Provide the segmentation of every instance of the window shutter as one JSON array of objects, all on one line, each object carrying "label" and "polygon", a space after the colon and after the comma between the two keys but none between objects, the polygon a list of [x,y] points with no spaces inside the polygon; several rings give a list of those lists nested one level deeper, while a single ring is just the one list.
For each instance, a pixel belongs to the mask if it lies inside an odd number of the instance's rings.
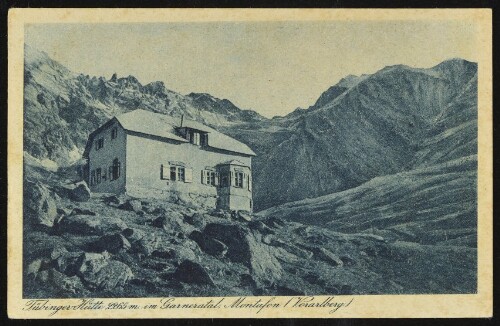
[{"label": "window shutter", "polygon": [[200,171],[202,172],[201,175],[201,183],[204,184],[206,183],[206,175],[207,171],[205,170]]},{"label": "window shutter", "polygon": [[248,190],[251,191],[252,191],[252,178],[250,173],[248,176]]},{"label": "window shutter", "polygon": [[162,164],[161,167],[161,179],[166,180],[170,180],[170,165],[166,164]]},{"label": "window shutter", "polygon": [[185,168],[185,182],[187,183],[191,183],[192,181],[193,174],[193,170],[190,168]]},{"label": "window shutter", "polygon": [[215,173],[215,186],[218,186],[219,184],[219,180],[220,176],[219,173]]},{"label": "window shutter", "polygon": [[229,186],[233,185],[234,183],[235,185],[234,176],[235,178],[234,173],[233,171],[230,171]]}]

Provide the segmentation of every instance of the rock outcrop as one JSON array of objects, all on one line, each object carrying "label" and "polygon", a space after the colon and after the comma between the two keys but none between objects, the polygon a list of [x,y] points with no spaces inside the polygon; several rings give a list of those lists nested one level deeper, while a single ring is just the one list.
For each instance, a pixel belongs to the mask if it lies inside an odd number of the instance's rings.
[{"label": "rock outcrop", "polygon": [[213,238],[222,242],[228,247],[226,255],[229,259],[235,262],[241,263],[250,268],[257,282],[263,284],[272,284],[281,278],[283,271],[282,267],[274,255],[272,247],[266,245],[261,242],[261,235],[258,233],[254,233],[238,224],[222,224],[211,223],[206,226],[203,232],[205,236]]},{"label": "rock outcrop", "polygon": [[55,226],[55,230],[59,232],[88,235],[103,235],[112,232],[118,232],[127,229],[127,225],[118,217],[108,217],[97,215],[98,216],[80,215],[70,215],[62,218]]},{"label": "rock outcrop", "polygon": [[202,284],[214,286],[215,285],[212,279],[204,267],[198,263],[188,260],[184,260],[179,266],[173,275],[174,278],[182,282],[196,284]]},{"label": "rock outcrop", "polygon": [[24,192],[23,196],[24,200],[24,213],[26,222],[33,225],[43,225],[48,227],[52,227],[56,218],[58,217],[56,202],[54,195],[48,188],[39,182],[24,181]]},{"label": "rock outcrop", "polygon": [[207,253],[213,256],[221,258],[225,256],[227,252],[228,248],[225,244],[218,240],[211,237],[207,236],[199,231],[195,230],[190,234],[189,238],[195,241],[202,250]]}]

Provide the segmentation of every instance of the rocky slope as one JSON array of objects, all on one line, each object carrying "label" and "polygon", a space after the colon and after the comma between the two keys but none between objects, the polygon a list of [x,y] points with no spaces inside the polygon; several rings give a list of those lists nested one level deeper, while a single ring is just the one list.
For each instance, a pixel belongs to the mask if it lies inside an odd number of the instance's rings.
[{"label": "rocky slope", "polygon": [[143,85],[133,76],[117,78],[116,74],[109,78],[90,76],[72,72],[45,54],[25,45],[24,101],[24,148],[29,155],[38,160],[50,160],[61,166],[70,165],[80,158],[89,133],[113,116],[122,113],[139,108],[179,117],[183,114],[188,118],[200,121],[215,127],[244,122],[258,122],[266,119],[253,111],[240,109],[228,100],[216,98],[208,94],[198,94],[192,93],[186,96],[167,89],[163,82],[159,81]]},{"label": "rocky slope", "polygon": [[[372,75],[348,76],[330,88],[309,109],[298,109],[286,116],[267,119],[250,110],[241,110],[228,101],[197,93],[182,95],[168,90],[161,81],[143,85],[133,76],[109,79],[75,74],[46,55],[26,46],[24,111],[25,181],[24,221],[25,297],[245,295],[368,293],[474,293],[476,284],[477,64],[461,60],[451,60],[429,69],[416,69],[404,66],[387,67]],[[182,115],[206,123],[247,143],[258,155],[253,161],[255,209],[266,209],[255,216],[207,212],[180,198],[175,202],[160,202],[148,199],[118,198],[88,193],[86,186],[79,183],[75,168],[89,133],[112,116],[138,107],[175,116]]]},{"label": "rocky slope", "polygon": [[245,129],[240,126],[236,128],[226,128],[227,132],[249,144],[258,155],[254,160],[255,206],[261,209],[296,200],[315,197],[356,187],[373,178],[396,173],[477,154],[477,65],[456,58],[429,69],[416,69],[404,66],[387,67],[373,74],[359,77],[349,76],[325,92],[312,107],[306,110],[298,110],[285,117],[276,118]]},{"label": "rocky slope", "polygon": [[24,298],[106,297],[284,295],[423,293],[469,293],[475,291],[475,269],[476,249],[463,246],[425,245],[362,233],[344,234],[320,227],[289,221],[273,216],[262,218],[254,216],[202,210],[181,199],[171,202],[119,197],[103,194],[91,196],[84,184],[72,184],[70,171],[56,174],[34,166],[26,166],[27,179],[25,183],[26,201],[24,216]]}]

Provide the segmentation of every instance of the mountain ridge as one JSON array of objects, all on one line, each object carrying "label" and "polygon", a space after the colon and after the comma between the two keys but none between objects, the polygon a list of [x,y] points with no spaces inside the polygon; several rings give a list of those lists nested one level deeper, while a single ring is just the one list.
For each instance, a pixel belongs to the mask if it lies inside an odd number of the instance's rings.
[{"label": "mountain ridge", "polygon": [[167,89],[163,81],[156,81],[143,85],[135,76],[118,77],[115,73],[110,79],[74,73],[49,57],[46,53],[38,51],[26,44],[25,49],[25,94],[24,101],[25,127],[24,140],[27,153],[40,160],[48,159],[61,166],[71,165],[76,161],[69,158],[75,150],[81,153],[89,134],[108,119],[115,115],[139,108],[174,116],[186,115],[186,117],[213,126],[237,124],[245,122],[257,122],[266,120],[266,118],[250,110],[242,110],[235,106],[231,101],[210,96],[183,95]]},{"label": "mountain ridge", "polygon": [[[317,108],[295,111],[292,116],[272,120],[273,125],[281,127],[281,131],[273,132],[267,126],[250,130],[227,130],[231,135],[254,146],[257,154],[255,160],[256,206],[262,209],[287,202],[328,194],[358,186],[374,177],[406,171],[418,166],[435,163],[429,152],[436,157],[445,152],[458,151],[452,159],[477,153],[477,65],[463,60],[451,60],[433,68],[419,69],[399,66],[386,69],[365,77],[349,89]],[[464,122],[470,123],[453,137],[449,137],[447,132]],[[467,139],[470,144],[459,151],[462,139]],[[446,140],[439,142],[431,141],[440,134]],[[426,147],[435,142],[434,151]]]},{"label": "mountain ridge", "polygon": [[388,175],[474,153],[477,149],[475,115],[477,104],[477,64],[460,59],[447,60],[431,68],[413,68],[401,65],[384,68],[371,75],[347,76],[324,92],[312,107],[295,111],[284,117],[268,119],[251,110],[241,110],[229,100],[217,98],[205,93],[192,93],[182,95],[168,89],[161,80],[143,85],[134,76],[105,78],[73,73],[48,56],[27,46],[27,55],[25,71],[25,150],[33,159],[51,160],[61,166],[73,165],[84,147],[88,134],[112,116],[140,107],[150,111],[176,116],[185,115],[189,118],[208,124],[249,145],[258,154],[254,159],[254,188],[255,208],[259,210],[287,202],[320,196],[356,187],[377,176]]}]

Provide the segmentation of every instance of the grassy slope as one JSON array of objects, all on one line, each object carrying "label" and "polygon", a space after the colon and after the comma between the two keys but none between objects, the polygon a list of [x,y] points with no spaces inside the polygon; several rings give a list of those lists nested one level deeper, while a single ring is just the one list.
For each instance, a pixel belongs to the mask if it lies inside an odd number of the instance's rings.
[{"label": "grassy slope", "polygon": [[461,244],[476,247],[476,156],[472,156],[445,163],[388,176],[378,177],[358,187],[341,192],[316,198],[289,203],[260,212],[264,216],[276,216],[305,223],[326,226],[331,229],[342,232],[366,232],[378,234],[391,238],[428,244],[442,243]]}]

